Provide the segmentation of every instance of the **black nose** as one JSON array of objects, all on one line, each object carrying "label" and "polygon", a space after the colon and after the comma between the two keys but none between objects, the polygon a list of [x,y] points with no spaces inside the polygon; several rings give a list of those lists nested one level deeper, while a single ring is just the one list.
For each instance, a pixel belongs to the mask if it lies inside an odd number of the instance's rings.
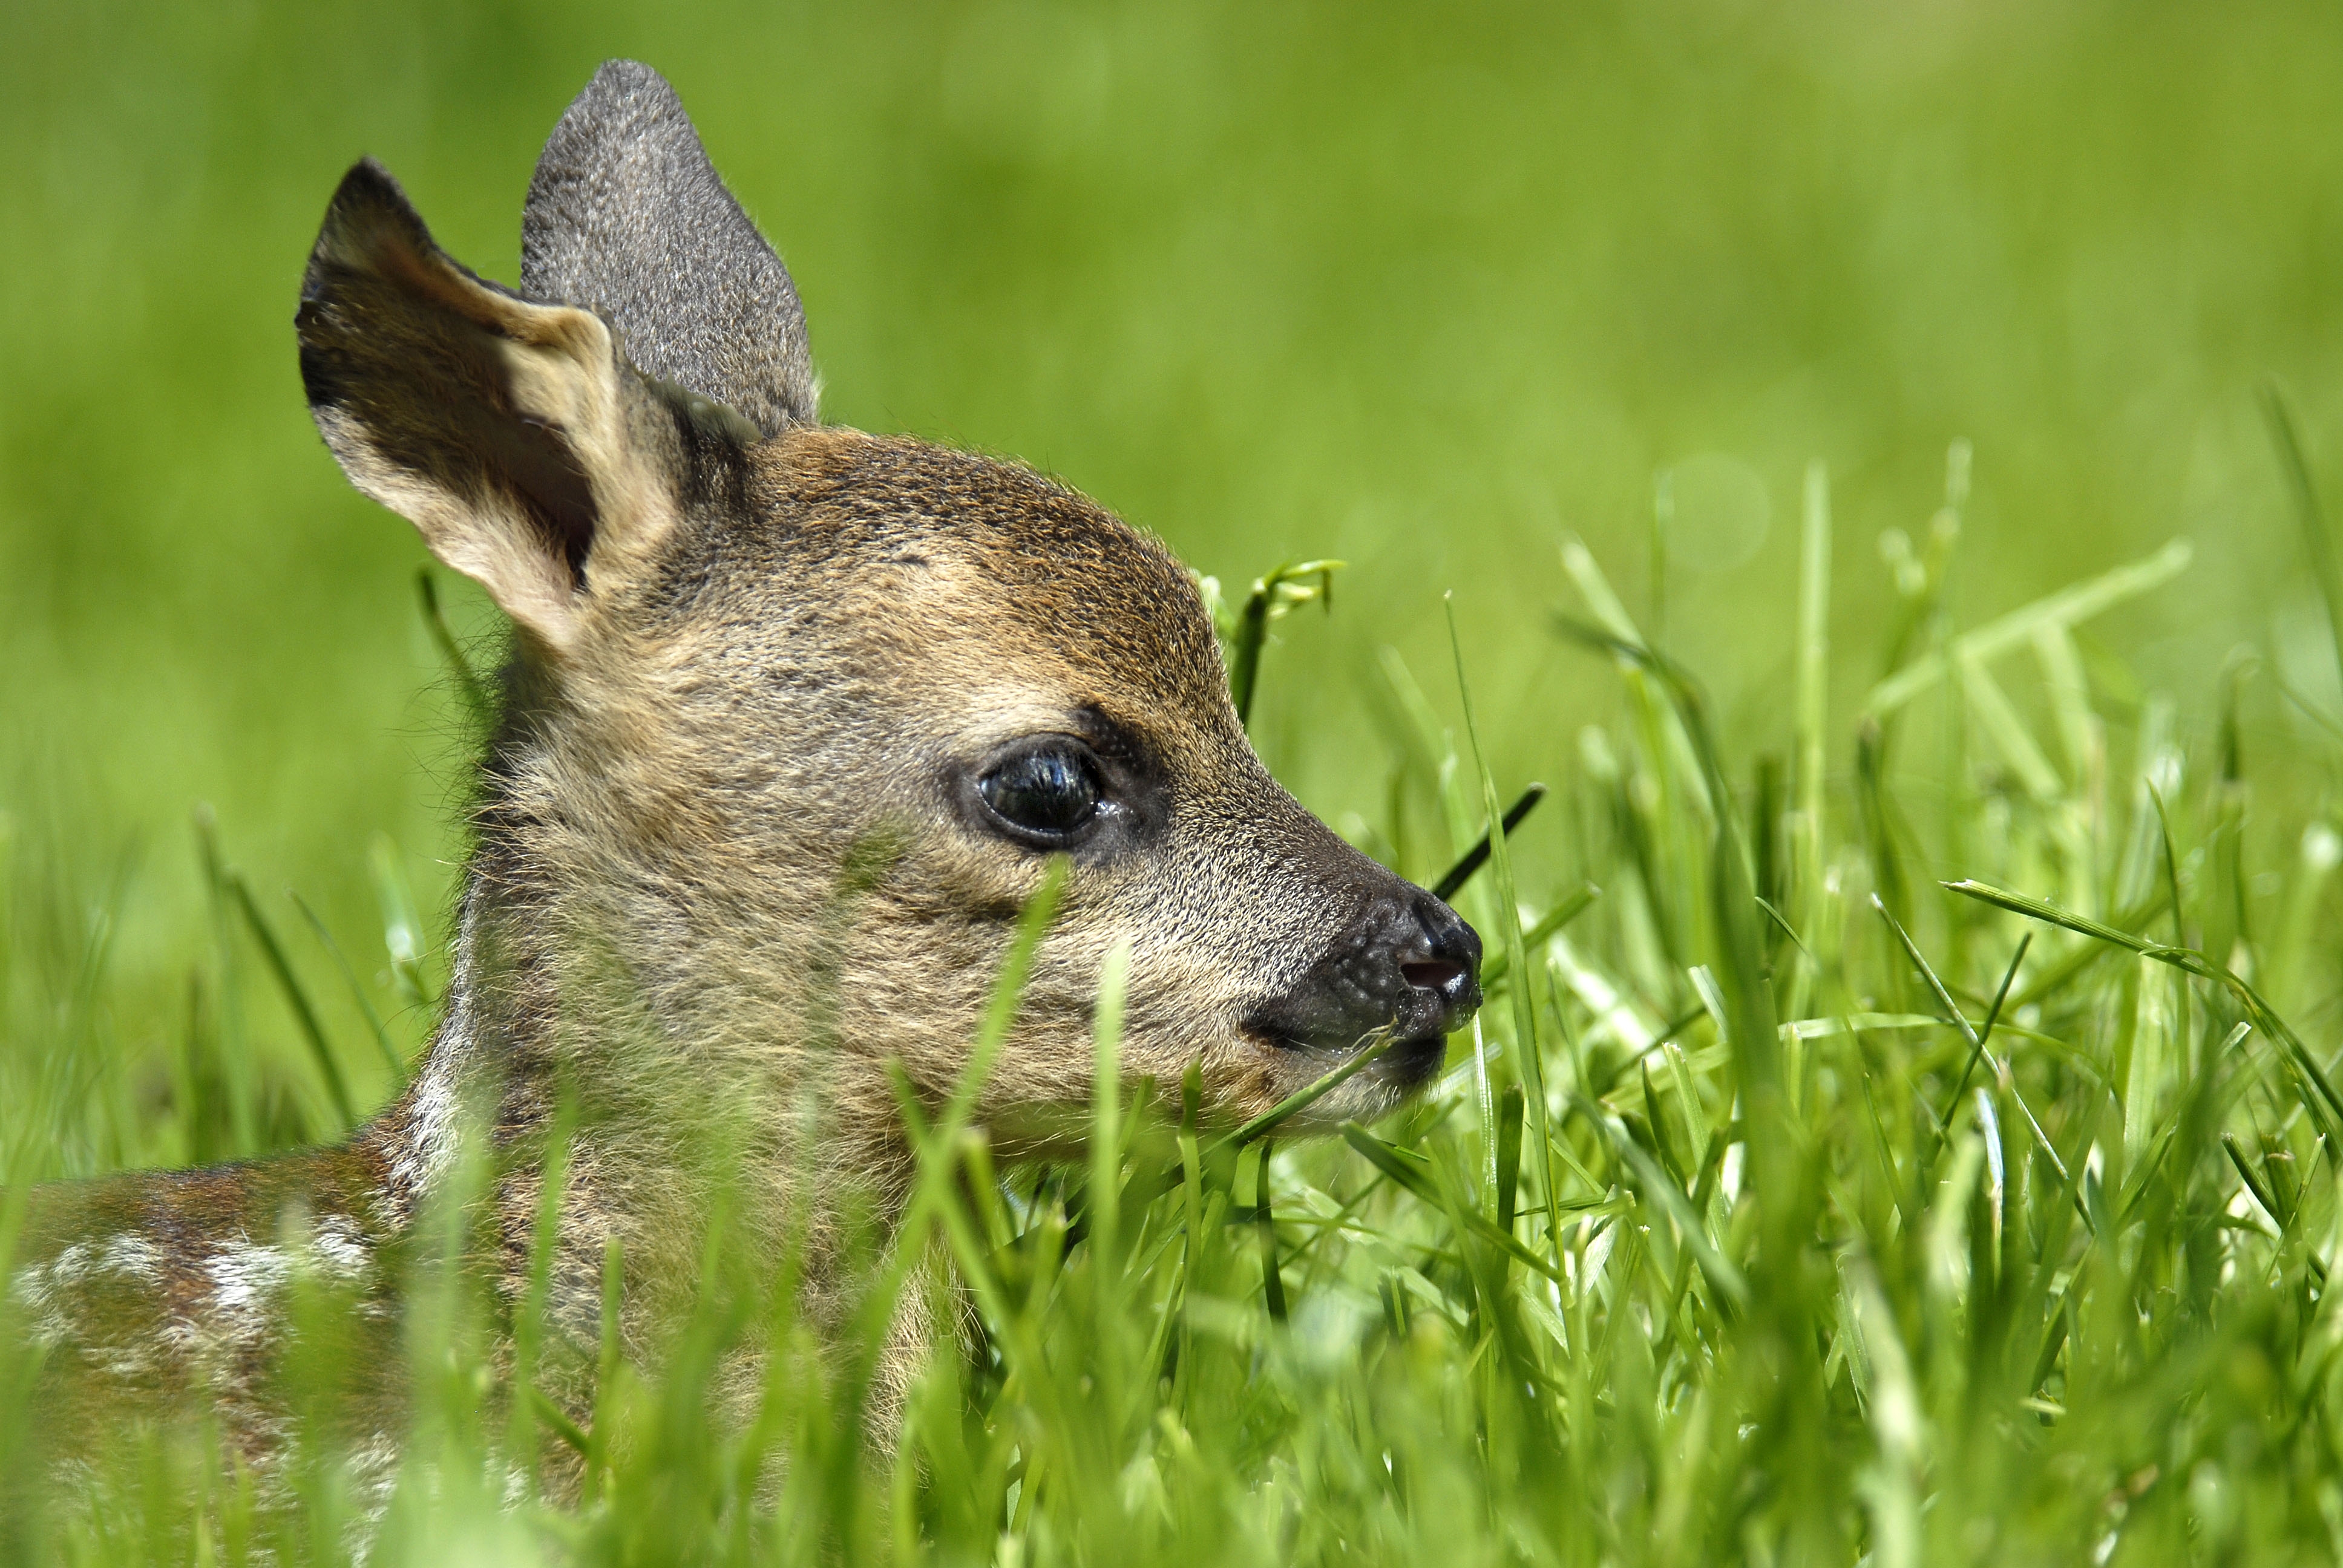
[{"label": "black nose", "polygon": [[1252,1032],[1292,1046],[1346,1050],[1379,1030],[1391,1030],[1402,1043],[1434,1043],[1463,1024],[1482,1003],[1477,975],[1483,947],[1474,930],[1444,903],[1423,890],[1393,878],[1391,887],[1378,891],[1290,989],[1257,1006],[1246,1021]]}]

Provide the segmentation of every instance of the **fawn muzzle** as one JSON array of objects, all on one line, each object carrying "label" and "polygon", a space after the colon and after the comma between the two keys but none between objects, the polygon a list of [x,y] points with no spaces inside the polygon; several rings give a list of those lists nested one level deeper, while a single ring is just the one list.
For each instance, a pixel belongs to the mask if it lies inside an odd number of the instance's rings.
[{"label": "fawn muzzle", "polygon": [[1356,914],[1292,988],[1255,1008],[1245,1020],[1251,1033],[1297,1049],[1349,1050],[1382,1032],[1391,1033],[1402,1071],[1419,1078],[1437,1067],[1444,1037],[1463,1024],[1483,1001],[1478,977],[1483,949],[1478,934],[1446,904],[1423,890],[1395,879],[1369,895]]}]

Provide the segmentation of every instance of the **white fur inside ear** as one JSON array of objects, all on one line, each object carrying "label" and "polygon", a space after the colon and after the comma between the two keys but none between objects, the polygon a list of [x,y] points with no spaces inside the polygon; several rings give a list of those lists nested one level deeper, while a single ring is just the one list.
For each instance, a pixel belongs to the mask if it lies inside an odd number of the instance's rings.
[{"label": "white fur inside ear", "polygon": [[[614,577],[645,556],[672,521],[673,506],[651,463],[633,445],[621,377],[625,374],[608,327],[587,310],[513,301],[452,275],[435,280],[458,294],[472,329],[482,334],[501,374],[504,407],[480,417],[519,420],[556,437],[591,496],[591,536],[586,557],[588,579]],[[322,406],[314,410],[321,432],[357,488],[412,521],[438,560],[483,585],[496,603],[547,651],[562,654],[573,648],[586,607],[564,541],[549,537],[516,488],[488,466],[480,481],[462,484],[388,457],[372,429],[341,407]],[[493,431],[480,430],[480,450],[494,449]]]},{"label": "white fur inside ear", "polygon": [[597,455],[608,461],[616,453],[588,450],[607,446],[616,436],[619,416],[614,357],[608,327],[590,313],[568,307],[511,305],[501,350],[515,408],[527,417],[564,429],[591,474]]},{"label": "white fur inside ear", "polygon": [[510,493],[496,488],[465,496],[385,458],[361,423],[337,408],[316,409],[318,427],[357,489],[410,521],[440,562],[481,584],[505,613],[554,651],[565,650],[574,642],[577,616],[568,567]]},{"label": "white fur inside ear", "polygon": [[673,520],[666,491],[632,442],[620,385],[621,366],[609,330],[598,316],[572,307],[515,306],[514,310],[528,312],[525,337],[517,333],[501,346],[515,407],[528,417],[559,432],[594,495],[596,526],[588,573],[606,573],[640,558]]}]

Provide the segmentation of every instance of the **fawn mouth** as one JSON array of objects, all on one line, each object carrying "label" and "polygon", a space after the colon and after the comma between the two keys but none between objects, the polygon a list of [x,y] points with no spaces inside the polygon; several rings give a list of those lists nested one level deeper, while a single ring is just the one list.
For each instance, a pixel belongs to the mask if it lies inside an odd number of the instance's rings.
[{"label": "fawn mouth", "polygon": [[1269,1000],[1253,1007],[1240,1023],[1242,1033],[1276,1052],[1312,1055],[1332,1067],[1388,1039],[1367,1074],[1386,1085],[1412,1089],[1438,1070],[1444,1059],[1447,1036],[1464,1025],[1483,1000],[1473,969],[1456,961],[1416,959],[1393,967],[1399,984],[1373,996],[1341,984]]},{"label": "fawn mouth", "polygon": [[1315,1055],[1331,1066],[1381,1040],[1391,1039],[1367,1072],[1385,1089],[1411,1090],[1436,1071],[1444,1058],[1446,1037],[1466,1024],[1483,1000],[1477,976],[1482,952],[1480,939],[1452,910],[1421,890],[1391,879],[1391,887],[1369,900],[1278,992],[1254,1000],[1241,1022],[1246,1033],[1272,1047]]},{"label": "fawn mouth", "polygon": [[[1438,1071],[1446,1056],[1446,1032],[1421,1030],[1394,1038],[1381,1047],[1377,1060],[1365,1070],[1365,1077],[1404,1092],[1417,1088]],[[1355,1038],[1307,1033],[1279,1028],[1268,1020],[1256,1017],[1244,1024],[1242,1031],[1254,1041],[1276,1052],[1317,1056],[1330,1068],[1338,1068],[1357,1052],[1373,1050],[1388,1036],[1388,1027]]]},{"label": "fawn mouth", "polygon": [[1436,1032],[1396,1040],[1373,1070],[1390,1082],[1410,1091],[1426,1082],[1440,1070],[1446,1056],[1446,1036]]}]

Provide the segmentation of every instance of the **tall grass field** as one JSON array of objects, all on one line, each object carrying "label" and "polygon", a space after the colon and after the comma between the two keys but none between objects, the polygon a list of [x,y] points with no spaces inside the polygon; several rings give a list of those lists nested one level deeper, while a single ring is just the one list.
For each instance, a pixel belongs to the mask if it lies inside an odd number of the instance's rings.
[{"label": "tall grass field", "polygon": [[[467,1183],[424,1222],[392,1369],[355,1362],[348,1304],[322,1282],[287,1282],[295,1463],[265,1484],[205,1423],[125,1428],[87,1473],[52,1477],[21,1301],[0,1299],[0,1561],[85,1563],[1856,1564],[2334,1563],[2343,1553],[2343,166],[2333,125],[2343,21],[2327,6],[1661,5],[729,4],[29,0],[0,9],[0,1258],[34,1181],[256,1157],[340,1137],[397,1091],[435,1025],[494,612],[334,471],[303,411],[290,322],[300,267],[336,178],[361,153],[385,160],[458,257],[509,280],[527,175],[553,118],[607,55],[661,68],[800,286],[830,419],[1021,456],[1159,533],[1204,576],[1255,744],[1276,776],[1360,849],[1452,899],[1484,938],[1486,1003],[1423,1098],[1383,1121],[1301,1135],[1300,1103],[1242,1128],[1197,1119],[1185,1084],[1130,1080],[1104,1004],[1084,1156],[1007,1167],[960,1117],[911,1115],[923,1175],[903,1233],[856,1248],[842,1335],[798,1317],[791,1251],[747,1246],[719,1195],[705,1214],[692,1309],[656,1359],[483,1291],[464,1269]],[[899,1296],[944,1279],[967,1304],[895,1431],[873,1438],[866,1388]],[[388,1369],[415,1396],[383,1490],[334,1438],[335,1390]],[[768,1383],[743,1422],[709,1418],[715,1371],[739,1345],[763,1346]],[[563,1416],[531,1379],[556,1354],[593,1368],[590,1418]]]},{"label": "tall grass field", "polygon": [[[2266,861],[2246,823],[2254,784],[2233,722],[2192,738],[2153,702],[2114,727],[2077,645],[2095,616],[2186,577],[2183,544],[1971,627],[1945,614],[1969,453],[1954,449],[1945,501],[1921,536],[1889,546],[1898,633],[1886,648],[1833,648],[1827,474],[1807,476],[1789,752],[1727,769],[1696,677],[1652,645],[1582,542],[1560,546],[1579,599],[1550,628],[1624,695],[1619,722],[1580,731],[1564,786],[1517,794],[1484,765],[1467,667],[1417,670],[1389,649],[1379,671],[1411,727],[1383,818],[1353,825],[1369,847],[1456,898],[1487,936],[1486,1006],[1419,1104],[1314,1142],[1278,1137],[1310,1093],[1242,1128],[1198,1122],[1192,1086],[1121,1081],[1115,980],[1104,980],[1087,1162],[996,1171],[981,1130],[906,1108],[925,1168],[906,1230],[859,1261],[857,1333],[820,1336],[796,1316],[790,1258],[748,1254],[712,1206],[694,1313],[656,1366],[633,1363],[614,1337],[624,1258],[612,1255],[591,1422],[571,1422],[528,1383],[538,1299],[493,1302],[467,1284],[460,1179],[417,1269],[402,1333],[417,1407],[388,1498],[353,1483],[331,1439],[342,1302],[293,1283],[295,1409],[317,1411],[287,1503],[213,1444],[204,1424],[129,1431],[61,1508],[39,1473],[30,1353],[0,1363],[15,1548],[69,1561],[1315,1563],[2325,1562],[2343,1544],[2343,1311],[2327,1289],[2343,1224],[2343,1101],[2327,996],[2338,947],[2321,906],[2343,839],[2315,813]],[[307,1028],[317,1082],[346,1116],[339,1054],[393,1045],[328,1039],[282,931],[236,870],[213,860],[220,951],[193,982],[166,1120],[193,1158],[273,1137],[281,1109],[236,1069],[233,998],[272,985]],[[967,1354],[938,1354],[892,1450],[866,1443],[865,1384],[896,1301],[940,1255],[973,1307]],[[60,1129],[85,1112],[88,996],[54,1020],[20,1007],[13,1113]],[[1242,700],[1278,671],[1262,634],[1333,580],[1317,563],[1223,599]],[[768,1348],[766,1389],[748,1425],[711,1424],[707,1376],[744,1337]],[[1823,692],[1846,663],[1873,676],[1840,789]],[[1532,900],[1513,874],[1518,841],[1555,836],[1585,879]],[[551,1443],[580,1450],[588,1479],[578,1507],[537,1502],[535,1460]],[[11,926],[5,981],[22,999],[58,960]],[[412,920],[387,874],[382,952],[406,963]],[[2338,591],[2327,526],[2304,475],[2305,542]],[[1011,1009],[1042,905],[1003,969],[996,1010]],[[103,931],[91,932],[77,978],[101,990]],[[417,954],[404,980],[427,1002],[435,970]],[[1462,726],[1442,722],[1429,685],[1453,696]]]}]

